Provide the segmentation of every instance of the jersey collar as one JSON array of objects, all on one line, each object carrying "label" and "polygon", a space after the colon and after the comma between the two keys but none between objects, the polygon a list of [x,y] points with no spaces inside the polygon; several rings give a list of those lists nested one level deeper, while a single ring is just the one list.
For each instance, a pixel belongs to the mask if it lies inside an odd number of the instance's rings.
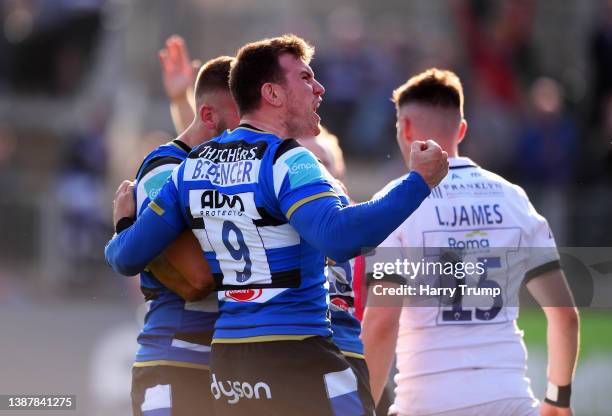
[{"label": "jersey collar", "polygon": [[182,141],[178,139],[175,139],[171,142],[181,149],[188,153],[190,153],[192,149],[185,143]]},{"label": "jersey collar", "polygon": [[471,158],[463,157],[449,157],[449,169],[459,169],[471,167],[477,167],[479,166],[470,159]]},{"label": "jersey collar", "polygon": [[239,124],[238,128],[244,128],[257,131],[263,133],[265,133],[265,131],[251,125],[247,123],[243,123]]}]

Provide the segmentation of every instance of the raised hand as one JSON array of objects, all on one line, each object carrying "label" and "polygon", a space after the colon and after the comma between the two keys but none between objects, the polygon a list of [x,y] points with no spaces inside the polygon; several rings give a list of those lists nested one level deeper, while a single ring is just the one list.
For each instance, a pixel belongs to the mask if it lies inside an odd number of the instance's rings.
[{"label": "raised hand", "polygon": [[193,87],[195,82],[196,70],[195,68],[198,64],[198,62],[190,60],[189,53],[185,42],[183,38],[177,35],[173,35],[166,40],[166,46],[158,52],[161,63],[163,84],[168,98],[172,101],[186,96]]},{"label": "raised hand", "polygon": [[409,162],[410,169],[420,174],[431,189],[438,185],[447,174],[449,169],[448,156],[447,152],[443,151],[439,145],[434,140],[427,140],[426,142],[420,141],[416,141],[411,144],[410,163]]}]

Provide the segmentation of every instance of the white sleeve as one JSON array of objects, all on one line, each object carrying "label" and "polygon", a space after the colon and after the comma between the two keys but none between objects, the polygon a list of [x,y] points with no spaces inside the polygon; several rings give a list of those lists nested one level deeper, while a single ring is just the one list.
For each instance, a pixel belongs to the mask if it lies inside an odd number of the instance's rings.
[{"label": "white sleeve", "polygon": [[523,191],[527,218],[525,230],[526,240],[524,246],[528,249],[529,255],[529,259],[527,263],[527,268],[525,276],[526,280],[537,276],[547,271],[560,267],[559,260],[559,255],[554,237],[547,221],[544,217],[537,212]]}]

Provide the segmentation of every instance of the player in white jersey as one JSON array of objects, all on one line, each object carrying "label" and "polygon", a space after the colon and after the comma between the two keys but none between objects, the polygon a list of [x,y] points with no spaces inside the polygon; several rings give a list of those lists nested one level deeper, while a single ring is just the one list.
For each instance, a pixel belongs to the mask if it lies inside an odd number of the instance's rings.
[{"label": "player in white jersey", "polygon": [[[455,253],[454,261],[479,262],[484,266],[479,273],[457,281],[452,275],[454,294],[445,298],[435,297],[434,306],[407,306],[404,297],[404,308],[372,305],[367,307],[363,324],[363,336],[374,398],[378,399],[389,371],[395,346],[397,357],[396,398],[389,414],[403,415],[570,415],[569,398],[578,350],[578,316],[559,261],[554,239],[544,218],[538,214],[521,188],[480,167],[468,158],[458,156],[458,145],[465,136],[467,124],[463,118],[463,95],[460,81],[453,72],[431,69],[412,78],[394,92],[393,99],[397,107],[397,139],[404,158],[408,162],[411,141],[434,138],[449,155],[450,169],[446,177],[414,213],[386,239],[377,251],[393,250],[408,258],[428,260],[433,248],[444,248],[442,252]],[[543,307],[548,323],[548,388],[545,401],[540,405],[533,395],[526,374],[526,350],[516,322],[518,315],[518,293],[523,280],[538,303]],[[469,287],[492,289],[488,304],[461,295],[460,281]],[[370,285],[370,296],[381,293],[381,280]],[[426,283],[422,275],[411,283],[418,290]],[[402,177],[392,182],[378,194],[382,195]],[[422,297],[418,300],[432,302],[433,297]],[[440,276],[437,287],[445,287]],[[439,259],[440,250],[433,250]]]}]

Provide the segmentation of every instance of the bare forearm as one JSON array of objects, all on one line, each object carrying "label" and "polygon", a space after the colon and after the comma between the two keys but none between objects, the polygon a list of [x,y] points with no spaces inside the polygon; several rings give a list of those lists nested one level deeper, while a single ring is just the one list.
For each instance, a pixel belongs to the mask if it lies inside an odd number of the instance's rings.
[{"label": "bare forearm", "polygon": [[388,379],[389,373],[393,360],[397,337],[398,327],[398,323],[397,319],[381,324],[379,317],[374,316],[379,308],[373,308],[371,307],[366,309],[363,322],[363,326],[362,339],[364,344],[365,356],[369,371],[371,392],[374,399],[375,403],[379,402]]},{"label": "bare forearm", "polygon": [[579,318],[576,308],[568,307],[548,307],[544,309],[548,322],[547,334],[548,352],[548,377],[549,381],[557,385],[562,386],[570,384],[572,380],[575,370],[579,347]]},{"label": "bare forearm", "polygon": [[186,130],[193,120],[194,116],[194,106],[189,98],[189,94],[186,93],[178,97],[173,98],[170,105],[171,116],[177,134],[179,135]]}]

